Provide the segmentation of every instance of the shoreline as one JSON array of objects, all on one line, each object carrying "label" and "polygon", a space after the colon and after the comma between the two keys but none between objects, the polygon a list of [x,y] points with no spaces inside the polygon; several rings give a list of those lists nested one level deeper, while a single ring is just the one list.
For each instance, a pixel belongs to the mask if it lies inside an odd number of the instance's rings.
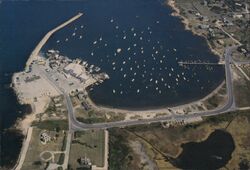
[{"label": "shoreline", "polygon": [[204,38],[205,39],[208,46],[211,52],[217,56],[218,56],[219,60],[219,63],[222,59],[223,61],[223,56],[219,52],[214,49],[213,49],[206,36],[200,33],[199,33],[193,29],[189,27],[190,23],[189,21],[185,16],[181,15],[180,9],[177,6],[175,1],[173,0],[166,0],[165,3],[166,5],[170,7],[173,11],[171,14],[171,16],[180,18],[181,21],[184,26],[185,30],[192,32],[193,34]]},{"label": "shoreline", "polygon": [[174,106],[168,106],[170,107],[165,106],[153,108],[151,110],[150,108],[148,109],[138,108],[138,110],[134,109],[124,108],[116,108],[109,106],[98,105],[91,99],[89,95],[88,94],[87,100],[94,109],[98,111],[113,112],[119,113],[136,114],[144,114],[153,113],[155,114],[165,112],[169,112],[168,108],[169,109],[175,110],[178,109],[183,109],[191,105],[198,105],[203,103],[204,101],[218,93],[218,92],[222,87],[225,83],[224,79],[217,87],[208,94],[203,97],[200,99],[185,103]]}]

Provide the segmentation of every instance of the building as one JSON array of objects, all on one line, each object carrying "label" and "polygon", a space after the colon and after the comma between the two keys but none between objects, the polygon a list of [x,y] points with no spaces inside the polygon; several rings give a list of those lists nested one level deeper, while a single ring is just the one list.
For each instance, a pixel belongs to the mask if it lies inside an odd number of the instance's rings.
[{"label": "building", "polygon": [[40,135],[40,139],[41,143],[45,145],[46,143],[47,145],[47,142],[51,141],[51,137],[45,132],[42,132]]},{"label": "building", "polygon": [[68,64],[64,69],[64,72],[71,75],[71,76],[76,77],[78,77],[83,73],[87,71],[85,69],[82,65],[74,63],[72,63]]}]

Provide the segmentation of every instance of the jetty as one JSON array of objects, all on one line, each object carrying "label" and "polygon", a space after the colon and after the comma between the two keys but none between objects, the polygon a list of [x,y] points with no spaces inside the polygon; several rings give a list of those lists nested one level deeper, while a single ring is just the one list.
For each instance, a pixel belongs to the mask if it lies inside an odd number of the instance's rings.
[{"label": "jetty", "polygon": [[78,14],[68,20],[55,28],[48,32],[38,44],[32,52],[29,58],[26,63],[25,70],[28,70],[30,65],[32,62],[32,61],[36,60],[37,57],[40,51],[43,46],[52,35],[57,31],[61,29],[71,23],[79,18],[84,14],[82,13],[78,13]]}]

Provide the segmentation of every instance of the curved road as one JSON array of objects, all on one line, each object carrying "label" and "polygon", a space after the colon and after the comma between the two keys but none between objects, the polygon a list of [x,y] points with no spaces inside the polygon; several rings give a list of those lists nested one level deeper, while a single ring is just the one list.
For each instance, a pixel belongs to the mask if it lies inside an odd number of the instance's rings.
[{"label": "curved road", "polygon": [[144,124],[148,124],[156,122],[162,122],[174,119],[175,120],[182,120],[188,118],[193,118],[203,116],[209,116],[221,114],[226,112],[235,110],[235,103],[233,93],[233,86],[231,74],[231,67],[230,65],[232,61],[231,56],[232,50],[236,48],[236,46],[232,46],[234,47],[227,47],[224,54],[225,58],[225,67],[226,83],[228,99],[226,104],[223,106],[215,110],[208,111],[202,112],[198,112],[193,114],[187,115],[178,115],[166,116],[148,119],[135,120],[121,121],[112,122],[104,123],[86,124],[78,121],[77,120],[75,116],[73,106],[70,98],[68,94],[66,94],[62,88],[57,85],[57,84],[46,72],[42,71],[44,74],[54,87],[56,87],[64,96],[66,100],[66,105],[68,110],[69,126],[69,130],[72,131],[77,130],[98,129],[103,129],[115,127],[122,127],[134,125]]}]

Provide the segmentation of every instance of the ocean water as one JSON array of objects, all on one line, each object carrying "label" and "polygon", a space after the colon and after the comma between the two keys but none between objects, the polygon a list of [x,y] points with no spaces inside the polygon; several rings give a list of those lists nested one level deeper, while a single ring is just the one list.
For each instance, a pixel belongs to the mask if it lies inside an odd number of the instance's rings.
[{"label": "ocean water", "polygon": [[[182,103],[197,99],[207,94],[215,88],[224,78],[223,67],[216,66],[208,69],[203,66],[193,66],[188,69],[179,66],[177,62],[183,60],[193,60],[198,58],[204,61],[217,62],[218,58],[210,52],[204,39],[186,31],[178,18],[170,17],[171,9],[165,6],[162,1],[148,0],[123,0],[119,1],[111,0],[104,1],[100,0],[84,1],[0,1],[0,96],[1,140],[1,154],[0,165],[9,167],[14,165],[20,151],[22,136],[12,130],[6,130],[12,127],[18,117],[22,117],[27,111],[27,107],[19,105],[13,91],[9,86],[12,74],[23,69],[29,55],[36,45],[47,32],[61,23],[79,12],[83,12],[84,16],[69,26],[52,36],[43,49],[44,53],[48,49],[58,49],[62,54],[72,58],[79,57],[99,67],[110,76],[109,80],[98,86],[94,86],[90,94],[91,98],[98,104],[114,107],[128,107],[133,109],[149,107],[157,107]],[[121,48],[120,52],[116,50]]]},{"label": "ocean water", "polygon": [[72,2],[44,1],[0,1],[0,120],[1,134],[0,139],[1,143],[0,152],[1,156],[0,161],[0,167],[6,167],[8,168],[14,165],[20,151],[23,137],[19,133],[18,131],[12,130],[7,130],[15,124],[16,120],[24,115],[27,107],[19,105],[15,95],[9,86],[11,82],[12,73],[22,71],[30,54],[37,44],[46,33],[53,28],[70,17],[81,11],[85,3],[84,1]]},{"label": "ocean water", "polygon": [[177,63],[180,61],[193,61],[218,62],[218,57],[211,53],[203,37],[194,36],[190,31],[185,31],[180,19],[170,15],[172,10],[161,2],[153,0],[124,0],[120,1],[112,0],[103,1],[97,0],[87,1],[83,8],[84,15],[78,20],[69,26],[57,32],[47,43],[43,48],[43,52],[52,49],[59,50],[61,54],[73,58],[81,58],[89,63],[99,67],[111,77],[101,85],[95,86],[89,92],[92,99],[96,104],[119,108],[142,109],[176,105],[189,102],[203,97],[212,91],[221,82],[224,77],[224,71],[222,66],[216,66],[208,67],[204,65],[199,66],[193,65],[185,68]]}]

